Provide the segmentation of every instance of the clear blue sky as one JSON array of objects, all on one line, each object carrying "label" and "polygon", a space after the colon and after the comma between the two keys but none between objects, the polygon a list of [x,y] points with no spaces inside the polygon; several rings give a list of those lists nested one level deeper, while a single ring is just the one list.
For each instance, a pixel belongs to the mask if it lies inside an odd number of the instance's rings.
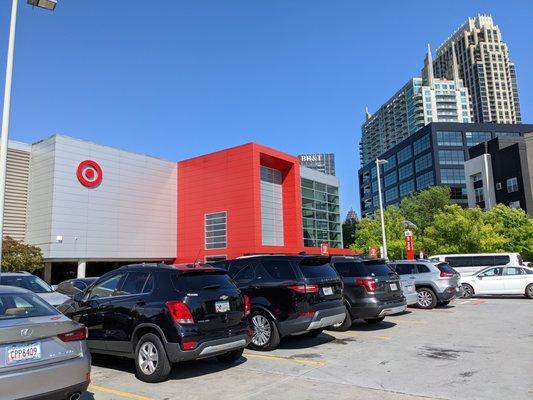
[{"label": "clear blue sky", "polygon": [[[523,121],[533,123],[533,33],[533,5],[532,1],[438,1],[272,0],[141,1],[137,0],[59,0],[55,13],[33,9],[20,0],[12,104],[11,139],[30,142],[59,133],[173,160],[178,160],[251,141],[258,142],[293,154],[313,152],[334,152],[341,186],[342,217],[352,205],[359,212],[357,193],[358,143],[366,105],[372,112],[421,69],[427,42],[435,48],[469,17],[481,13],[491,13],[501,28],[517,70]],[[0,77],[3,94],[10,0],[0,0]]]}]

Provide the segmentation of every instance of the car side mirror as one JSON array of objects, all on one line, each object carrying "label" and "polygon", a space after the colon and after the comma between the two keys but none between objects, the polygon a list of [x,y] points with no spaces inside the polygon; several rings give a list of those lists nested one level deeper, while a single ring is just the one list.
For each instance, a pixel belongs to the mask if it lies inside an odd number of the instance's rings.
[{"label": "car side mirror", "polygon": [[57,291],[58,285],[51,285],[51,287],[53,291]]},{"label": "car side mirror", "polygon": [[480,281],[481,279],[482,281],[483,277],[482,275],[478,275],[477,277]]}]

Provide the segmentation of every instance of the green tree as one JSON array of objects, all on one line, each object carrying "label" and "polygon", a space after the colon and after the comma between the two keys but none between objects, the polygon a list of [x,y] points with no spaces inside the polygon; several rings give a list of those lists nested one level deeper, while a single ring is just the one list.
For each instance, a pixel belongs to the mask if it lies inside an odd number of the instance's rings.
[{"label": "green tree", "polygon": [[[388,257],[396,259],[401,258],[405,251],[404,222],[405,220],[399,208],[391,206],[384,211]],[[354,244],[350,248],[356,252],[367,254],[370,246],[380,247],[382,243],[381,225],[379,212],[372,218],[364,218],[360,220],[355,236]]]},{"label": "green tree", "polygon": [[479,208],[470,208],[464,209],[458,205],[454,204],[443,207],[445,208],[436,212],[433,218],[433,223],[425,229],[423,235],[420,235],[419,240],[418,247],[428,254],[447,253],[469,253],[506,251],[509,239],[501,234],[503,228],[499,223],[487,224],[485,213]]},{"label": "green tree", "polygon": [[14,272],[17,271],[25,271],[32,272],[43,267],[43,256],[40,248],[20,242],[8,236],[3,239],[2,257],[3,255],[2,264],[2,270]]},{"label": "green tree", "polygon": [[505,251],[512,252],[519,252],[523,258],[529,261],[533,261],[533,219],[529,217],[524,210],[516,208],[512,208],[499,204],[484,214],[485,218],[486,224],[496,227],[498,233],[508,239]]},{"label": "green tree", "polygon": [[403,199],[400,204],[400,210],[405,219],[415,224],[420,232],[422,232],[433,223],[433,219],[437,211],[442,211],[446,206],[451,205],[451,191],[449,187],[445,186],[435,186],[413,194]]}]

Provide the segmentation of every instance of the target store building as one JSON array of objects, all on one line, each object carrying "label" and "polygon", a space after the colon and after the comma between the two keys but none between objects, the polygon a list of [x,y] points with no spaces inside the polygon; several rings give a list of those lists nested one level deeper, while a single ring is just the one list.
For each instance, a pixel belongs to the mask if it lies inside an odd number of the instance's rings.
[{"label": "target store building", "polygon": [[318,255],[327,248],[328,254],[347,254],[343,248],[338,194],[339,178],[300,166],[298,158],[258,144],[251,143],[178,162],[125,151],[61,135],[55,135],[32,144],[11,141],[9,145],[4,234],[41,248],[45,259],[44,278],[53,283],[76,276],[98,276],[111,269],[132,262],[180,262],[209,261],[255,254],[305,252]]}]

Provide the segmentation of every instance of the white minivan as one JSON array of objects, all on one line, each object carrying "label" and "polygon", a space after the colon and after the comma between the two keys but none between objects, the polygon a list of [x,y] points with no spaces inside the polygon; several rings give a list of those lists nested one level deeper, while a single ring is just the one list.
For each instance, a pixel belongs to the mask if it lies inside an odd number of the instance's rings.
[{"label": "white minivan", "polygon": [[523,260],[519,253],[479,253],[475,254],[454,254],[436,255],[429,257],[429,261],[442,262],[446,262],[463,276],[468,276],[473,274],[478,271],[487,267],[520,266],[524,266]]}]

